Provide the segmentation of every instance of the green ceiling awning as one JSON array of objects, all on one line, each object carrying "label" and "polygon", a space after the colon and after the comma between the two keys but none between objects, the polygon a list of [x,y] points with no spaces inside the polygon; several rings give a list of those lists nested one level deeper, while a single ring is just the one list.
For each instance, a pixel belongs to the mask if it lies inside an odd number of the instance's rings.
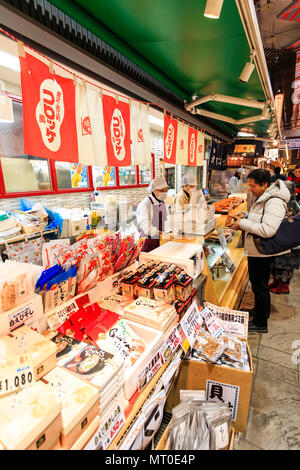
[{"label": "green ceiling awning", "polygon": [[[241,83],[238,79],[245,64],[249,59],[249,46],[240,16],[234,0],[224,0],[220,18],[215,20],[204,17],[205,0],[126,0],[51,0],[51,3],[106,42],[111,46],[187,101],[192,101],[193,96],[203,96],[213,93],[233,96],[240,98],[264,101],[266,100],[256,69],[247,84]],[[211,101],[200,106],[204,109],[238,119],[260,114],[261,110]],[[252,128],[260,136],[266,135],[266,130],[271,121],[264,120],[240,127]],[[239,127],[219,120],[216,123],[225,130],[238,131]]]}]

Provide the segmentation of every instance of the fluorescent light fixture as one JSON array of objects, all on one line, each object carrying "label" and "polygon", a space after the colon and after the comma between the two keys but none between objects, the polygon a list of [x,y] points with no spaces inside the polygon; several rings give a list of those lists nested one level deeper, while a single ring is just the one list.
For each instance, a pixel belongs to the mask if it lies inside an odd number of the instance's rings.
[{"label": "fluorescent light fixture", "polygon": [[223,4],[223,0],[207,0],[204,15],[206,17],[214,19],[218,19],[220,16]]},{"label": "fluorescent light fixture", "polygon": [[164,126],[164,122],[163,120],[156,117],[150,114],[149,115],[149,122],[158,126],[159,126],[163,128]]},{"label": "fluorescent light fixture", "polygon": [[19,58],[3,51],[0,51],[0,66],[6,67],[18,72],[20,72],[20,67]]},{"label": "fluorescent light fixture", "polygon": [[13,111],[12,104],[12,100],[8,97],[4,95],[0,95],[0,122],[3,123],[13,123],[14,121]]},{"label": "fluorescent light fixture", "polygon": [[251,132],[239,131],[237,135],[239,137],[257,137],[257,135]]},{"label": "fluorescent light fixture", "polygon": [[255,65],[253,62],[254,56],[255,58],[255,53],[253,50],[250,55],[250,62],[248,62],[246,63],[242,72],[239,78],[239,80],[243,83],[247,83],[249,80],[255,67]]}]

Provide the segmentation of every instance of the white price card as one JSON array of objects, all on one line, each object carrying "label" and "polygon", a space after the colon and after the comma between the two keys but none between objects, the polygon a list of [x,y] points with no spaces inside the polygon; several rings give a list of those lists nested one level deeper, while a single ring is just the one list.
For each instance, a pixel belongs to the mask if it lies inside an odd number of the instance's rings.
[{"label": "white price card", "polygon": [[26,306],[19,308],[16,312],[8,314],[9,322],[9,330],[11,331],[23,324],[27,324],[35,318],[35,312],[31,305],[30,304]]},{"label": "white price card", "polygon": [[232,421],[236,421],[238,407],[239,395],[239,386],[232,385],[214,381],[210,380],[206,380],[206,400],[210,401],[214,401],[218,403],[223,403],[228,402],[232,415]]},{"label": "white price card", "polygon": [[152,359],[144,370],[139,374],[138,379],[138,391],[140,392],[150,381],[162,365],[162,361],[160,352],[158,352]]},{"label": "white price card", "polygon": [[102,426],[101,424],[98,429],[92,438],[85,447],[84,450],[106,450],[123,426],[125,422],[125,416],[123,408],[119,403],[113,412],[105,422]]},{"label": "white price card", "polygon": [[212,336],[217,339],[224,331],[224,330],[220,324],[219,324],[218,320],[213,313],[208,307],[205,307],[201,312],[201,314],[205,321],[207,328]]},{"label": "white price card", "polygon": [[248,334],[248,329],[249,313],[241,311],[231,310],[227,308],[217,306],[206,302],[205,304],[214,315],[219,323],[227,334],[233,335],[241,337],[247,338]]},{"label": "white price card", "polygon": [[22,354],[12,359],[2,363],[0,363],[0,397],[20,390],[34,383],[34,379],[32,363],[32,359],[30,354]]},{"label": "white price card", "polygon": [[48,321],[49,328],[54,330],[58,328],[68,319],[70,315],[78,311],[80,309],[79,308],[75,300],[72,301],[67,303],[65,303],[58,307],[54,310],[50,312],[46,313],[47,323]]},{"label": "white price card", "polygon": [[181,345],[185,353],[186,353],[189,347],[193,347],[197,337],[200,328],[203,322],[203,319],[196,301],[194,301],[185,314],[182,318],[179,324],[180,328],[179,329],[179,333],[181,337]]},{"label": "white price card", "polygon": [[161,353],[163,363],[166,363],[170,358],[177,348],[180,343],[180,339],[181,339],[177,329],[177,326],[175,326],[170,334],[163,344],[160,351]]},{"label": "white price card", "polygon": [[137,418],[136,420],[130,429],[130,430],[123,441],[119,449],[120,450],[141,450],[142,448],[144,432],[144,428],[145,418],[142,412]]}]

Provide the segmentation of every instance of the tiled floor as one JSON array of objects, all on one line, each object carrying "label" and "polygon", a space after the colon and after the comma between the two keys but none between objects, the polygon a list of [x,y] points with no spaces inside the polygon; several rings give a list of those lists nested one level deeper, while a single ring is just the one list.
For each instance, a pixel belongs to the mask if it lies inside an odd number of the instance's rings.
[{"label": "tiled floor", "polygon": [[[237,435],[235,449],[240,450],[300,450],[300,310],[300,271],[296,271],[290,287],[291,293],[287,295],[280,295],[272,294],[272,308],[268,326],[269,334],[251,334],[248,338],[254,365],[254,381],[247,428],[246,433]],[[247,307],[253,308],[253,295],[249,284],[241,305],[241,309]]]}]

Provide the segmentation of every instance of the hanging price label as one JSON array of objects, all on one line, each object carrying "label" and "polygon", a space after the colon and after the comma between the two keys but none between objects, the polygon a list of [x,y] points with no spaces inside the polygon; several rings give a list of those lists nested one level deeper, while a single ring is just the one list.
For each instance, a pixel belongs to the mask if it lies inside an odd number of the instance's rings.
[{"label": "hanging price label", "polygon": [[33,370],[31,360],[31,355],[24,354],[16,357],[0,365],[0,397],[4,395],[12,393],[20,390],[34,383]]},{"label": "hanging price label", "polygon": [[177,327],[174,327],[174,328],[162,346],[160,351],[163,363],[166,363],[170,358],[177,348],[180,343],[180,336],[177,330]]},{"label": "hanging price label", "polygon": [[92,438],[85,447],[84,450],[106,450],[123,426],[125,422],[125,416],[123,408],[121,405],[117,405],[115,409],[111,415],[104,424],[100,426]]},{"label": "hanging price label", "polygon": [[47,323],[48,321],[49,328],[54,330],[58,328],[68,319],[70,315],[78,311],[80,309],[79,308],[75,300],[72,301],[67,303],[65,303],[55,309],[54,311],[46,313]]},{"label": "hanging price label", "polygon": [[198,306],[196,302],[194,301],[181,320],[178,326],[178,331],[181,337],[181,343],[180,341],[181,346],[185,353],[187,353],[188,349],[193,346],[195,342],[200,328],[203,322],[203,318],[202,317]]},{"label": "hanging price label", "polygon": [[162,360],[160,352],[158,352],[152,359],[144,370],[139,374],[138,379],[138,388],[139,392],[147,385],[162,365]]}]

